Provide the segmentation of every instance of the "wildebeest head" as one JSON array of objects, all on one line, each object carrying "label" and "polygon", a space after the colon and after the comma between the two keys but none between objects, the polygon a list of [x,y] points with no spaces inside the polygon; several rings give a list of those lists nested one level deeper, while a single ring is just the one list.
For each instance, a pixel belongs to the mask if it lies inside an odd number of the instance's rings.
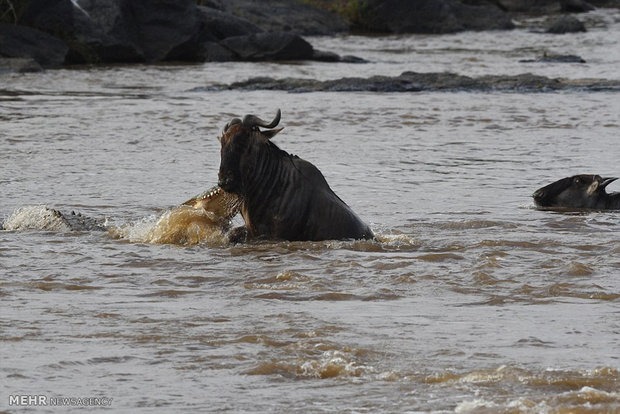
[{"label": "wildebeest head", "polygon": [[549,208],[557,207],[561,208],[578,209],[606,209],[605,202],[609,197],[604,188],[618,178],[603,178],[598,175],[587,175],[583,174],[565,178],[548,185],[539,189],[532,195],[535,203],[538,207]]},{"label": "wildebeest head", "polygon": [[[235,118],[226,124],[219,139],[221,144],[221,156],[220,167],[218,175],[218,185],[227,192],[234,193],[241,193],[243,184],[242,171],[247,170],[249,166],[248,164],[253,161],[250,155],[256,147],[265,144],[283,128],[271,129],[277,126],[281,117],[281,112],[279,108],[276,115],[272,122],[267,122],[253,115],[246,115],[243,119]],[[268,128],[269,130],[261,130],[258,128]]]}]

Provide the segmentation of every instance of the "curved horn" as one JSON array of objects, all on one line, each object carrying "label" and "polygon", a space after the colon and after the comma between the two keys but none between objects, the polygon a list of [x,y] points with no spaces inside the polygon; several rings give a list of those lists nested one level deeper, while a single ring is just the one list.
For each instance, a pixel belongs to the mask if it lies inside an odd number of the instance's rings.
[{"label": "curved horn", "polygon": [[225,132],[233,125],[238,124],[242,122],[239,118],[233,118],[231,121],[226,124],[223,130]]},{"label": "curved horn", "polygon": [[279,124],[281,116],[281,112],[278,108],[275,118],[269,123],[261,119],[254,115],[245,115],[242,121],[243,126],[251,128],[258,126],[258,127],[269,128],[273,128]]},{"label": "curved horn", "polygon": [[605,188],[605,187],[618,179],[617,177],[606,177],[608,178],[603,178],[603,182],[600,185],[601,188]]}]

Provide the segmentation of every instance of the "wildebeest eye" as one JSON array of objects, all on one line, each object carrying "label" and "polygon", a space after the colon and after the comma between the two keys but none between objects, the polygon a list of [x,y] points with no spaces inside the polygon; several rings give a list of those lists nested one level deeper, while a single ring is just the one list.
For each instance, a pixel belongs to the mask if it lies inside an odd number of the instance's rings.
[{"label": "wildebeest eye", "polygon": [[579,177],[575,177],[574,179],[574,183],[576,184],[580,184],[581,182],[580,178]]}]

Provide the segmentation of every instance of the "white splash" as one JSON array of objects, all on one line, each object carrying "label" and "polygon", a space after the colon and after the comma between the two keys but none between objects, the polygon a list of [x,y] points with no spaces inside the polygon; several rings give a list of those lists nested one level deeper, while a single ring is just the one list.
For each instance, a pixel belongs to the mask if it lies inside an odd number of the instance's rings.
[{"label": "white splash", "polygon": [[35,205],[31,206],[24,206],[16,209],[3,223],[3,228],[10,231],[27,230],[56,231],[71,231],[71,228],[64,218],[54,210],[50,209],[44,205]]}]

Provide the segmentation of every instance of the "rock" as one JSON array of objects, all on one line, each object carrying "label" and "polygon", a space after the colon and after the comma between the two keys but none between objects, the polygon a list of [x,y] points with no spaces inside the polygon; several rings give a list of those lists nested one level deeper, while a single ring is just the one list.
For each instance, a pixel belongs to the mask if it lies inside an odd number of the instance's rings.
[{"label": "rock", "polygon": [[368,61],[362,58],[350,55],[341,56],[335,53],[326,51],[321,51],[315,49],[312,56],[311,60],[315,61],[328,62],[359,63],[368,63]]},{"label": "rock", "polygon": [[[312,79],[294,78],[275,79],[270,77],[258,77],[224,86],[228,89],[255,90],[280,90],[292,92],[349,91],[394,92],[444,91],[501,91],[540,92],[573,89],[585,89],[591,91],[620,91],[620,81],[614,80],[559,80],[531,74],[525,74],[506,76],[489,75],[473,78],[452,73],[428,73],[404,72],[398,76],[374,76],[367,78],[342,78],[333,80],[321,81]],[[214,90],[211,88],[203,90]]]},{"label": "rock", "polygon": [[48,34],[32,28],[22,26],[0,23],[0,56],[16,58],[33,58],[39,65],[47,67],[55,67],[63,64],[69,48],[62,40]]},{"label": "rock", "polygon": [[236,36],[225,39],[220,44],[233,52],[239,59],[252,61],[275,60],[308,60],[313,58],[314,52],[313,48],[309,43],[299,36],[291,33],[279,32],[273,33],[261,33],[244,36]]},{"label": "rock", "polygon": [[77,1],[65,0],[31,0],[22,20],[28,25],[50,33],[59,33],[70,47],[68,59],[69,63],[126,62],[151,62],[165,60],[193,60],[200,51],[199,33],[201,28],[197,6],[192,0],[81,0]]},{"label": "rock", "polygon": [[316,50],[316,48],[313,52],[312,60],[316,61],[327,62],[340,62],[342,58],[337,54],[332,52]]},{"label": "rock", "polygon": [[128,19],[129,9],[125,7],[122,0],[81,0],[77,6],[69,0],[30,0],[29,6],[22,19],[24,23],[50,33],[59,33],[70,47],[66,63],[135,62],[143,62],[145,58],[132,32],[131,23]]},{"label": "rock", "polygon": [[469,6],[459,3],[455,3],[453,7],[453,12],[459,23],[463,27],[458,31],[463,30],[481,31],[486,30],[509,30],[514,29],[515,25],[507,14],[498,9],[482,6]]},{"label": "rock", "polygon": [[[127,29],[135,31],[134,39],[140,46],[147,62],[170,60],[178,60],[189,61],[194,60],[199,48],[198,38],[200,30],[200,25],[197,6],[193,0],[131,0],[126,3],[129,8],[130,15],[133,19],[126,19],[131,22]],[[96,3],[103,0],[91,0]]]},{"label": "rock", "polygon": [[237,55],[232,51],[216,42],[202,42],[201,52],[197,56],[197,61],[210,62],[224,62],[237,60]]},{"label": "rock", "polygon": [[348,31],[350,25],[343,17],[325,10],[320,9],[298,0],[228,0],[221,3],[224,10],[253,23],[264,31],[285,32],[289,31],[301,35],[328,35]]},{"label": "rock", "polygon": [[477,6],[462,4],[455,0],[367,0],[356,24],[359,29],[375,32],[390,33],[450,33],[468,30],[501,30],[514,28],[514,24],[506,13],[494,7]]},{"label": "rock", "polygon": [[367,78],[350,77],[324,81],[319,81],[311,79],[299,79],[293,78],[275,79],[267,77],[252,78],[246,81],[234,83],[228,87],[234,89],[250,89],[283,90],[295,92],[312,91],[362,91],[385,92],[413,92],[425,90],[439,90],[465,88],[472,88],[478,84],[471,78],[451,73],[427,73],[405,72],[396,77],[384,76],[374,76]]},{"label": "rock", "polygon": [[620,8],[620,0],[588,0],[590,4],[596,7],[597,7],[618,8]]},{"label": "rock", "polygon": [[[297,35],[283,32],[264,33],[261,28],[244,19],[212,7],[199,7],[191,0],[32,0],[24,17],[28,24],[46,31],[62,34],[70,48],[66,61],[70,63],[153,62],[169,60],[190,61],[271,60],[305,60],[314,58],[314,50],[310,44]],[[291,24],[300,19],[310,21],[324,16],[324,12],[296,1],[280,3],[272,10],[265,10],[265,4],[254,2],[244,3],[240,0],[242,5],[249,7],[245,12],[254,17],[267,16],[271,19],[290,20]],[[317,59],[339,61],[340,57],[317,53]],[[232,3],[210,2],[212,6],[230,7]],[[286,13],[283,6],[292,7]],[[307,16],[301,16],[308,11],[312,12]]]},{"label": "rock", "polygon": [[560,8],[562,12],[578,13],[587,12],[595,9],[595,7],[583,0],[560,0]]},{"label": "rock", "polygon": [[[487,3],[493,4],[505,11],[525,13],[531,15],[540,15],[554,13],[559,12],[557,11],[578,13],[592,10],[595,8],[592,4],[597,3],[597,5],[611,7],[620,7],[620,1],[616,0],[590,0],[587,2],[584,0],[486,0]],[[461,0],[470,4],[473,0]]]},{"label": "rock", "polygon": [[225,12],[208,7],[198,7],[200,21],[203,26],[201,35],[204,40],[222,40],[226,38],[237,36],[244,36],[262,32],[262,30],[253,24],[246,20]]},{"label": "rock", "polygon": [[209,8],[216,9],[221,11],[224,8],[222,2],[224,0],[199,0],[197,3],[201,5]]},{"label": "rock", "polygon": [[511,12],[528,12],[532,13],[547,12],[557,7],[557,0],[497,0],[496,2],[499,7],[504,10]]},{"label": "rock", "polygon": [[356,56],[350,55],[345,55],[340,58],[340,62],[347,63],[369,63],[368,61],[362,58]]},{"label": "rock", "polygon": [[79,8],[74,6],[72,10],[73,19],[68,22],[67,33],[70,38],[69,43],[72,47],[69,63],[132,63],[143,62],[147,59],[139,41],[132,30],[135,25],[130,16],[130,9],[120,0],[81,0]]},{"label": "rock", "polygon": [[32,58],[0,58],[0,73],[9,73],[14,72],[18,73],[33,72],[38,72],[43,70],[41,66]]},{"label": "rock", "polygon": [[525,63],[585,63],[587,62],[579,56],[573,55],[548,55],[546,54],[542,56],[535,59],[529,59],[521,60],[518,62]]},{"label": "rock", "polygon": [[20,24],[30,27],[35,28],[48,33],[69,33],[72,25],[74,6],[70,0],[29,0],[20,19]]},{"label": "rock", "polygon": [[586,29],[583,23],[576,18],[572,16],[562,16],[558,18],[551,20],[547,25],[546,32],[553,34],[560,34],[580,32],[585,32]]}]

